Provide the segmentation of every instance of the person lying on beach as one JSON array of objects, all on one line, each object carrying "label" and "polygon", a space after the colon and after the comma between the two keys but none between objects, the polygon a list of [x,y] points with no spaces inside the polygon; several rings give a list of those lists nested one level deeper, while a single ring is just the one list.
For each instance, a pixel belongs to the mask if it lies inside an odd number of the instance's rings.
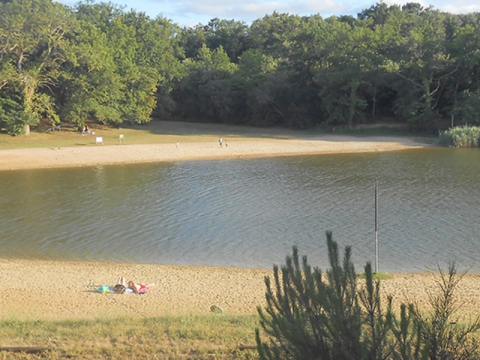
[{"label": "person lying on beach", "polygon": [[125,279],[122,275],[118,280],[116,285],[112,288],[110,289],[112,293],[113,292],[118,294],[122,294],[126,292],[127,288],[127,284]]},{"label": "person lying on beach", "polygon": [[139,294],[145,293],[147,291],[153,286],[155,285],[155,283],[147,284],[136,283],[132,281],[129,281],[128,284],[128,288],[133,290],[134,293]]},{"label": "person lying on beach", "polygon": [[117,284],[113,289],[113,292],[122,294],[126,292],[132,292],[138,294],[140,294],[144,293],[150,289],[151,287],[155,285],[155,283],[147,284],[136,283],[132,281],[128,281],[128,284],[124,276],[122,276],[118,279]]}]

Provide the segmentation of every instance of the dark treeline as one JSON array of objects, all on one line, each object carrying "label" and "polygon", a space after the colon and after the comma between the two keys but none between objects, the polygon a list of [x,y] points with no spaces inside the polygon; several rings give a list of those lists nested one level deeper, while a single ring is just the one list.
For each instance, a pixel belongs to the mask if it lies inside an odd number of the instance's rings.
[{"label": "dark treeline", "polygon": [[256,20],[250,25],[240,21],[213,19],[206,25],[184,28],[160,16],[153,19],[141,12],[129,11],[112,3],[80,2],[73,8],[48,0],[0,0],[0,125],[13,133],[20,133],[26,125],[35,125],[45,120],[54,125],[62,121],[82,126],[87,120],[108,124],[149,122],[152,117],[235,124],[305,128],[316,126],[350,126],[393,118],[408,125],[414,130],[436,131],[453,118],[456,124],[480,125],[480,13],[456,15],[411,3],[401,6],[377,3],[356,16],[334,16],[324,19],[319,15],[303,16],[275,13]]}]

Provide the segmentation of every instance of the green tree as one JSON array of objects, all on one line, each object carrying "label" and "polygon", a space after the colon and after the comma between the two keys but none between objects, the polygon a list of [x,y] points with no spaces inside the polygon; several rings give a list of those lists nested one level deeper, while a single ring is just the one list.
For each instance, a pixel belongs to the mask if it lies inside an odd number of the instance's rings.
[{"label": "green tree", "polygon": [[127,121],[131,123],[142,123],[150,121],[153,110],[157,108],[157,114],[164,115],[172,111],[174,107],[170,94],[172,89],[172,79],[180,73],[176,53],[178,49],[172,39],[177,28],[167,20],[159,17],[153,21],[145,14],[132,11],[125,13],[118,7],[110,3],[96,3],[89,1],[77,4],[75,15],[78,20],[78,24],[72,37],[77,39],[75,46],[76,63],[66,69],[63,87],[68,90],[62,96],[63,117],[68,121],[82,125],[86,119],[93,119],[103,123],[117,124]]},{"label": "green tree", "polygon": [[480,26],[473,21],[473,24],[469,21],[463,24],[459,23],[451,24],[451,40],[448,45],[450,55],[458,70],[451,76],[446,93],[446,104],[449,114],[455,117],[455,125],[476,125],[480,124],[480,77],[477,70],[480,65],[480,56],[478,49],[480,46]]},{"label": "green tree", "polygon": [[74,60],[71,64],[64,64],[64,73],[61,79],[62,92],[60,96],[62,119],[73,124],[84,125],[87,120],[95,120],[108,123],[111,118],[120,121],[121,115],[120,103],[125,88],[117,68],[111,43],[107,35],[102,30],[102,23],[96,24],[91,17],[96,18],[92,8],[80,4],[76,14],[78,20],[75,27],[70,35],[72,39]]},{"label": "green tree", "polygon": [[434,125],[440,114],[439,103],[443,91],[449,79],[458,69],[452,61],[446,47],[446,36],[444,24],[444,15],[440,12],[428,9],[424,10],[417,4],[409,4],[412,6],[404,6],[400,15],[401,19],[396,25],[400,27],[400,31],[403,35],[402,41],[390,58],[390,65],[388,69],[397,75],[397,81],[391,85],[397,92],[397,98],[395,104],[395,114],[409,121],[415,127],[422,129],[428,129]]},{"label": "green tree", "polygon": [[[178,37],[176,36],[180,31],[179,27],[168,20],[159,16],[153,20],[144,14],[131,11],[124,16],[124,23],[135,29],[135,38],[138,46],[135,52],[135,63],[140,73],[137,77],[147,77],[147,79],[142,79],[134,84],[146,84],[146,88],[141,93],[144,99],[145,106],[141,102],[135,106],[150,110],[154,104],[154,116],[161,117],[169,116],[175,110],[175,105],[171,95],[175,82],[183,76],[179,59],[184,57],[183,49],[180,46]],[[152,98],[148,89],[151,85],[156,99]],[[138,95],[138,89],[134,92]]]},{"label": "green tree", "polygon": [[206,39],[203,25],[197,25],[193,27],[185,27],[179,30],[177,38],[178,38],[178,42],[184,53],[183,54],[182,60],[186,58],[191,59],[197,58],[199,54],[199,50],[206,44]]},{"label": "green tree", "polygon": [[249,117],[255,125],[268,126],[281,126],[293,128],[297,127],[295,113],[298,109],[298,95],[297,88],[291,79],[295,76],[295,71],[280,66],[275,72],[271,72],[265,75],[262,82],[257,85],[248,95],[247,102],[249,106]]},{"label": "green tree", "polygon": [[[274,266],[274,284],[268,276],[265,280],[267,289],[266,296],[267,304],[265,310],[259,307],[260,325],[269,338],[269,342],[262,342],[259,329],[256,333],[257,345],[261,359],[377,359],[385,359],[393,350],[395,343],[389,331],[394,325],[394,317],[390,302],[385,313],[382,309],[379,290],[380,284],[374,281],[370,264],[365,267],[366,277],[366,286],[362,291],[358,287],[356,274],[351,258],[351,247],[346,247],[343,261],[340,260],[337,242],[333,241],[331,232],[327,232],[327,244],[330,267],[324,274],[319,268],[312,269],[304,255],[300,263],[297,247],[293,247],[293,255],[286,258],[286,265],[281,268]],[[407,338],[412,330],[411,324],[402,322],[403,328],[398,328],[398,333]]]},{"label": "green tree", "polygon": [[6,127],[12,135],[17,135],[23,133],[24,129],[22,123],[17,119],[23,115],[23,113],[20,99],[11,98],[14,95],[7,92],[4,93],[0,93],[0,127]]},{"label": "green tree", "polygon": [[62,64],[68,61],[69,43],[66,39],[70,24],[70,17],[67,8],[50,0],[14,0],[10,2],[0,3],[0,91],[10,93],[2,96],[16,102],[21,106],[17,121],[15,122],[17,126],[24,126],[28,134],[30,125],[38,124],[42,118],[47,118],[53,124],[60,122],[53,95],[61,70]]},{"label": "green tree", "polygon": [[275,12],[270,15],[267,15],[260,19],[254,21],[251,25],[249,35],[251,38],[252,44],[252,48],[260,50],[263,54],[271,56],[276,59],[282,61],[287,61],[291,52],[293,43],[293,38],[298,35],[303,27],[301,23],[305,20],[297,15],[282,14]]},{"label": "green tree", "polygon": [[[344,260],[340,261],[337,243],[333,241],[331,232],[327,232],[327,245],[330,268],[324,272],[317,268],[311,268],[305,255],[300,260],[297,248],[293,248],[293,256],[287,256],[285,266],[274,266],[273,283],[269,277],[265,278],[266,290],[266,307],[257,307],[263,333],[256,329],[257,348],[261,359],[324,359],[341,360],[345,359],[366,360],[395,359],[407,360],[418,359],[479,359],[479,344],[473,334],[480,329],[480,316],[471,323],[459,325],[453,317],[458,307],[454,296],[456,288],[463,275],[458,276],[454,264],[450,265],[448,273],[440,272],[438,292],[429,294],[432,312],[422,314],[414,304],[400,304],[398,315],[393,310],[391,297],[381,300],[380,280],[375,280],[370,263],[365,266],[365,283],[359,284],[351,258],[351,247],[345,247]],[[266,335],[268,340],[264,342],[261,335]]]},{"label": "green tree", "polygon": [[215,18],[210,20],[208,24],[203,27],[203,34],[205,35],[206,45],[212,50],[222,47],[233,63],[237,63],[239,58],[245,50],[249,48],[250,42],[248,26],[243,22],[231,20],[222,20]]},{"label": "green tree", "polygon": [[235,90],[231,81],[232,76],[236,69],[237,65],[231,62],[228,56],[222,47],[212,51],[204,44],[199,51],[198,59],[188,59],[183,62],[184,69],[187,75],[181,80],[174,93],[174,98],[183,104],[179,109],[178,115],[194,119],[210,119],[216,122],[230,122],[229,118],[235,115],[236,106],[235,102],[237,98]]}]

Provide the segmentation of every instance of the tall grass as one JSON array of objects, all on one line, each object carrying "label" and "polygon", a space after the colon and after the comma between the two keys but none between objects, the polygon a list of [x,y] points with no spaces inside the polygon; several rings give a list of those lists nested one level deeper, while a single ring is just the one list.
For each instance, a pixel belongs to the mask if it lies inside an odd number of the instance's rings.
[{"label": "tall grass", "polygon": [[242,359],[247,360],[257,358],[256,350],[242,350],[241,345],[255,345],[255,329],[258,325],[258,318],[254,315],[246,316],[211,315],[194,315],[139,318],[124,317],[120,318],[89,320],[64,320],[60,321],[48,320],[19,320],[15,319],[0,321],[0,347],[26,346],[47,347],[51,349],[44,354],[31,355],[0,351],[0,359],[25,359],[44,358],[55,359],[68,357],[86,359],[108,358],[115,359]]},{"label": "tall grass", "polygon": [[440,132],[439,139],[439,144],[444,146],[455,147],[469,147],[473,148],[480,147],[480,127],[476,126],[462,126],[460,127],[455,127],[445,131]]}]

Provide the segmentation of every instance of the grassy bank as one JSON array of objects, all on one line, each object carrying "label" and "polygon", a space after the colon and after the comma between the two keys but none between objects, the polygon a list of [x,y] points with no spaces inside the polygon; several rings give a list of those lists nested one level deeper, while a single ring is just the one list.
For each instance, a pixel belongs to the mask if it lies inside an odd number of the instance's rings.
[{"label": "grassy bank", "polygon": [[[169,143],[173,144],[178,141],[182,143],[195,142],[217,142],[220,136],[226,139],[246,139],[250,140],[266,138],[307,138],[324,134],[332,135],[332,134],[364,137],[365,136],[413,136],[401,128],[392,126],[388,127],[361,127],[350,129],[339,128],[334,130],[330,128],[321,128],[298,131],[280,128],[265,128],[216,124],[194,123],[166,121],[151,121],[150,123],[119,128],[94,124],[90,126],[95,135],[82,135],[74,126],[64,125],[61,131],[47,131],[48,126],[41,126],[33,128],[29,136],[22,135],[18,136],[12,136],[5,133],[0,133],[0,149],[69,147],[78,146],[95,146],[95,136],[101,136],[105,145],[112,145],[119,144],[119,135],[123,133],[126,144],[146,144]],[[424,140],[428,139],[423,136],[419,136]]]},{"label": "grassy bank", "polygon": [[169,123],[161,123],[160,122],[144,125],[138,125],[120,129],[107,126],[98,125],[92,126],[92,130],[96,133],[93,135],[83,135],[72,127],[63,127],[61,131],[46,131],[39,128],[32,131],[29,136],[22,135],[13,137],[7,134],[0,134],[0,149],[27,148],[43,148],[64,147],[87,146],[96,146],[96,136],[103,137],[103,143],[106,145],[112,145],[119,144],[119,135],[123,133],[126,144],[143,144],[170,143],[174,144],[176,141],[187,142],[210,141],[217,141],[218,137],[208,133],[202,135],[193,129],[190,133],[187,128],[180,126],[178,131],[175,131]]},{"label": "grassy bank", "polygon": [[311,135],[311,132],[289,130],[277,128],[262,128],[214,124],[178,122],[168,121],[153,121],[149,123],[130,125],[126,127],[118,128],[96,124],[89,126],[95,135],[82,135],[76,127],[66,125],[61,127],[62,131],[47,131],[47,127],[34,127],[29,135],[12,136],[5,133],[0,133],[0,149],[51,147],[95,146],[95,137],[101,136],[105,145],[114,145],[119,144],[119,135],[123,133],[126,144],[148,144],[169,143],[173,144],[178,141],[182,143],[195,142],[218,142],[218,138],[232,139],[236,138],[247,139],[272,138],[299,138]]},{"label": "grassy bank", "polygon": [[257,315],[243,316],[215,315],[207,315],[173,316],[149,318],[118,318],[114,319],[49,321],[9,320],[0,322],[0,347],[44,347],[50,349],[42,353],[29,354],[6,351],[0,352],[0,359],[25,359],[44,358],[55,359],[69,357],[87,359],[109,358],[114,359],[150,359],[154,358],[165,359],[256,359],[256,349],[243,349],[243,345],[255,345],[254,329],[259,326]]}]

